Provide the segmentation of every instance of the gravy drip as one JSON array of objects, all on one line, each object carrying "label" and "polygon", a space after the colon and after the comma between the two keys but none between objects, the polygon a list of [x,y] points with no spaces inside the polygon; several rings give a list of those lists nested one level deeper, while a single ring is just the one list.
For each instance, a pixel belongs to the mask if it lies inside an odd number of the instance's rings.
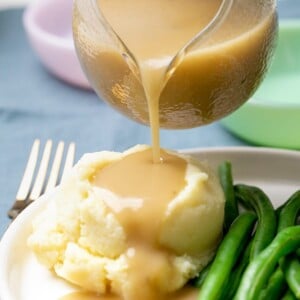
[{"label": "gravy drip", "polygon": [[[148,119],[151,129],[153,153],[153,161],[159,164],[160,154],[160,146],[159,129],[167,120],[171,128],[192,127],[186,124],[200,125],[217,119],[238,107],[250,96],[258,84],[264,71],[275,29],[275,20],[274,11],[266,12],[261,15],[257,11],[258,4],[251,0],[235,1],[229,15],[217,30],[206,40],[202,42],[200,47],[188,53],[174,64],[171,71],[168,69],[171,62],[178,52],[182,48],[203,29],[208,25],[220,7],[222,0],[175,0],[171,1],[153,0],[97,0],[98,6],[105,18],[133,55],[138,65],[140,76],[135,75],[113,55],[108,55],[104,49],[100,52],[95,65],[101,70],[94,73],[104,72],[101,55],[105,54],[105,64],[110,67],[105,77],[110,82],[116,82],[119,89],[127,92],[116,93],[114,85],[114,103],[118,102],[116,98],[120,98],[122,104],[116,107],[124,106],[124,110],[135,112],[137,120]],[[143,98],[146,98],[146,105],[149,111],[141,110]],[[110,78],[111,70],[118,70]],[[144,96],[140,95],[140,90],[144,91]],[[104,96],[109,99],[109,95]]]},{"label": "gravy drip", "polygon": [[[143,86],[148,105],[149,120],[151,129],[153,156],[153,161],[158,164],[160,158],[159,119],[159,100],[161,92],[165,83],[165,74],[168,67],[175,54],[192,38],[203,28],[206,26],[216,13],[222,1],[218,0],[211,1],[210,5],[205,1],[194,0],[187,1],[170,1],[152,0],[127,1],[124,6],[124,0],[98,0],[98,4],[105,17],[132,53],[136,56],[139,66]],[[199,12],[206,12],[199,17]],[[123,13],[119,14],[120,8],[121,8]]]},{"label": "gravy drip", "polygon": [[172,268],[170,260],[173,254],[167,249],[158,244],[158,240],[161,224],[168,205],[186,185],[185,179],[187,164],[185,159],[161,150],[161,159],[160,163],[154,164],[152,158],[152,150],[151,148],[128,155],[96,172],[93,180],[93,184],[98,187],[114,194],[114,199],[117,194],[118,202],[106,196],[106,205],[112,210],[116,217],[122,225],[126,233],[128,246],[127,256],[129,265],[129,276],[128,281],[132,285],[128,290],[123,292],[126,294],[126,299],[160,299],[158,283],[161,271],[170,273],[170,280],[177,274],[172,274]]}]

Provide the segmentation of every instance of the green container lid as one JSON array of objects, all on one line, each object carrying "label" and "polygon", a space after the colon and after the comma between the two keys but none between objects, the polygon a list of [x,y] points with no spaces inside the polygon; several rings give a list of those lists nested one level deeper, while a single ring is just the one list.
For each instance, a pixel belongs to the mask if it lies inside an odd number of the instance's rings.
[{"label": "green container lid", "polygon": [[261,145],[285,148],[300,149],[300,20],[285,20],[279,22],[279,37],[272,64],[263,82],[252,98],[236,111],[221,121],[223,125],[236,135],[250,142]]}]

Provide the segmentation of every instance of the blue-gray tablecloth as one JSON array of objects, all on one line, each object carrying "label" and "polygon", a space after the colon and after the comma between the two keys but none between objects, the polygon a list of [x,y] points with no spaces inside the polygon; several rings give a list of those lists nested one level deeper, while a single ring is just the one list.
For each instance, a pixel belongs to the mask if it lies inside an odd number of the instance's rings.
[{"label": "blue-gray tablecloth", "polygon": [[[99,100],[94,93],[81,90],[65,84],[48,73],[39,62],[30,47],[26,39],[22,24],[22,9],[0,11],[0,238],[9,223],[6,213],[13,202],[33,140],[38,137],[43,141],[50,138],[57,142],[61,140],[68,142],[73,141],[77,144],[76,160],[84,153],[102,150],[112,150],[121,151],[139,143],[150,144],[150,137],[149,128],[132,122],[113,110],[103,102]],[[161,135],[162,147],[177,149],[197,147],[237,146],[248,145],[228,133],[220,124],[216,124],[189,130],[176,131],[162,130]],[[300,4],[298,10],[289,11],[290,14],[300,15]],[[282,14],[287,12],[284,8]],[[298,5],[299,0],[294,0]]]}]

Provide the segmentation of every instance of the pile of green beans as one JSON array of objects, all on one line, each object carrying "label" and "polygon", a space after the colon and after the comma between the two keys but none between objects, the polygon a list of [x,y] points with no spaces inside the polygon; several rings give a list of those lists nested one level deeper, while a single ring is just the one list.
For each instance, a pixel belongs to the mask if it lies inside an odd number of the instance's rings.
[{"label": "pile of green beans", "polygon": [[257,300],[300,299],[300,226],[298,222],[300,210],[300,190],[296,192],[279,208],[275,209],[267,195],[257,187],[241,184],[234,184],[230,162],[224,162],[219,167],[219,178],[224,191],[225,197],[224,235],[213,260],[190,283],[200,289],[198,300]]}]

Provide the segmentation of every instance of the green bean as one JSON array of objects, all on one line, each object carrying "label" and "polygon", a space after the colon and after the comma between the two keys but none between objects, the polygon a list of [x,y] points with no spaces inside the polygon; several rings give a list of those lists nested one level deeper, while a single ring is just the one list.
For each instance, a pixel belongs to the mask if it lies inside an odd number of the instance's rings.
[{"label": "green bean", "polygon": [[234,192],[233,180],[232,175],[232,171],[230,162],[226,161],[219,165],[219,170],[218,168],[220,181],[225,195],[225,206],[224,227],[224,231],[227,232],[230,226],[235,219],[239,214],[238,207]]},{"label": "green bean", "polygon": [[198,300],[216,300],[220,298],[224,287],[231,271],[232,271],[233,267],[238,259],[239,256],[243,250],[252,232],[256,218],[254,214],[250,212],[247,212],[240,215],[232,224],[227,234],[226,234],[217,251],[215,259],[214,259],[210,270],[203,284],[199,295]]},{"label": "green bean", "polygon": [[285,203],[283,203],[283,204],[276,208],[275,211],[277,217],[279,217],[279,215],[281,211],[284,206]]},{"label": "green bean", "polygon": [[300,299],[300,264],[297,256],[293,253],[285,257],[280,260],[280,266],[284,274],[289,287],[293,292],[298,299]]},{"label": "green bean", "polygon": [[281,300],[295,300],[297,299],[294,294],[293,294],[291,290],[287,290],[287,291]]},{"label": "green bean", "polygon": [[300,226],[293,226],[284,229],[278,233],[270,245],[254,258],[247,268],[244,274],[240,285],[236,295],[234,299],[239,300],[254,300],[258,299],[259,294],[263,287],[266,283],[272,273],[278,262],[280,258],[296,250],[300,245]]},{"label": "green bean", "polygon": [[[300,191],[298,191],[293,194],[281,208],[279,213],[278,222],[278,233],[285,228],[295,225],[297,223],[297,219],[300,211]],[[285,278],[290,288],[296,296],[298,298],[300,298],[300,263],[298,257],[295,255],[290,255],[285,257],[280,260],[280,266],[285,276]]]},{"label": "green bean", "polygon": [[298,191],[293,194],[281,208],[279,212],[278,223],[278,227],[277,232],[281,231],[282,229],[290,226],[294,226],[296,224],[298,215],[299,215],[300,209],[300,191]]},{"label": "green bean", "polygon": [[261,252],[265,248],[271,243],[276,234],[277,228],[277,220],[275,212],[273,206],[271,202],[267,196],[263,191],[256,187],[239,184],[235,186],[235,192],[239,202],[241,202],[246,208],[254,210],[258,217],[258,222],[256,231],[255,235],[253,239],[253,243],[250,255],[250,261]]},{"label": "green bean", "polygon": [[[291,226],[295,225],[299,211],[300,207],[300,195],[299,191],[295,192],[288,200],[276,209],[276,212],[278,216],[278,232],[285,228]],[[276,272],[274,273],[270,280],[271,281],[267,288],[262,294],[266,294],[266,298],[260,297],[263,299],[275,299],[276,295],[281,295],[276,290],[281,287],[286,286],[285,277],[281,269],[284,269],[286,277],[289,278],[289,281],[293,282],[297,276],[297,272],[294,272],[294,270],[288,271],[289,267],[292,263],[291,258],[284,257],[280,261],[281,268],[277,268]],[[269,296],[268,290],[272,290],[272,285],[274,288],[274,294]],[[272,282],[272,277],[274,278],[274,282]],[[276,280],[278,282],[276,285]]]},{"label": "green bean", "polygon": [[239,286],[243,273],[248,265],[249,264],[250,252],[252,244],[252,240],[247,246],[241,258],[237,263],[230,275],[227,283],[226,286],[223,291],[222,295],[222,299],[233,299],[234,296]]},{"label": "green bean", "polygon": [[280,267],[277,267],[276,271],[273,273],[268,282],[268,284],[266,288],[261,291],[259,296],[259,300],[270,300],[268,299],[276,300],[280,299],[287,288],[287,286],[284,275]]}]

